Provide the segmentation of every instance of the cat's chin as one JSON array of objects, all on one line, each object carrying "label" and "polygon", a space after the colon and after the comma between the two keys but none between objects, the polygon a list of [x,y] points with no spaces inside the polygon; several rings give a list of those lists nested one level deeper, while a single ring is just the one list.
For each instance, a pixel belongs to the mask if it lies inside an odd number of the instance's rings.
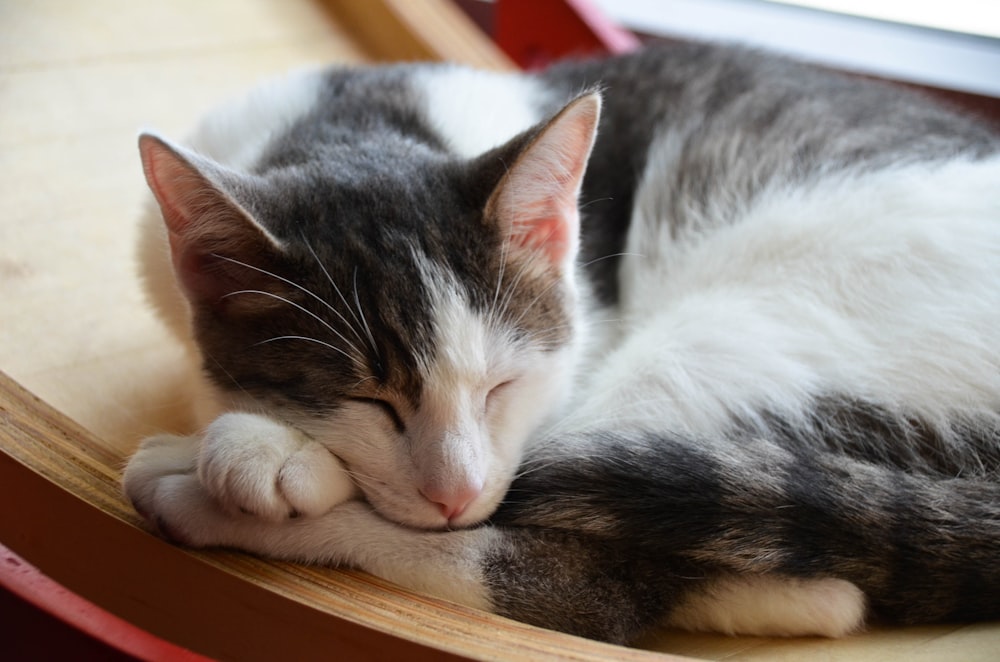
[{"label": "cat's chin", "polygon": [[402,514],[395,511],[387,511],[377,506],[373,506],[378,514],[384,519],[400,526],[410,529],[437,532],[445,532],[473,528],[484,522],[488,518],[484,517],[468,520],[464,517],[449,519],[439,514],[429,514],[425,517],[410,513]]},{"label": "cat's chin", "polygon": [[482,496],[474,502],[460,515],[449,519],[439,512],[436,505],[428,502],[418,503],[415,498],[408,501],[388,498],[384,495],[366,493],[364,497],[381,517],[406,528],[431,531],[453,531],[474,528],[486,522],[499,506],[504,492],[500,490],[500,496]]}]

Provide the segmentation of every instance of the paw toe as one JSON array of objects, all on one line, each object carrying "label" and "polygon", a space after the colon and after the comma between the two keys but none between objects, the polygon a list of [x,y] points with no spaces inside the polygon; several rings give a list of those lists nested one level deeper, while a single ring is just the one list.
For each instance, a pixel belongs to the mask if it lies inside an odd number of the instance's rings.
[{"label": "paw toe", "polygon": [[312,443],[305,446],[287,460],[278,475],[278,486],[285,499],[291,506],[293,513],[312,517],[322,515],[335,506],[352,498],[355,492],[354,484],[342,463],[326,449],[318,444]]}]

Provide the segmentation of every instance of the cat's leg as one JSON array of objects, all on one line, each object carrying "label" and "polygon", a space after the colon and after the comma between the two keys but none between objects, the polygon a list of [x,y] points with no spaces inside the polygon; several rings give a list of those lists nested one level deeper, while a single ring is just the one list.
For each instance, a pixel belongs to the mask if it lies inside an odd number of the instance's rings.
[{"label": "cat's leg", "polygon": [[866,611],[866,602],[863,592],[851,582],[836,578],[800,579],[773,575],[723,577],[714,581],[704,590],[690,593],[670,612],[668,625],[688,630],[715,632],[737,635],[766,636],[812,636],[843,637],[863,628]]},{"label": "cat's leg", "polygon": [[136,508],[165,538],[193,547],[231,547],[268,557],[310,563],[348,566],[361,569],[405,587],[477,608],[491,609],[482,573],[482,558],[496,532],[488,528],[450,532],[421,531],[400,526],[381,518],[369,505],[360,501],[347,501],[320,516],[271,521],[222,507],[212,496],[198,476],[196,464],[197,439],[162,436],[147,440],[126,472],[124,489]]},{"label": "cat's leg", "polygon": [[279,520],[300,515],[317,516],[356,495],[356,488],[342,463],[323,446],[294,429],[259,415],[230,412],[220,417],[208,427],[202,437],[159,436],[146,440],[130,461],[125,473],[125,491],[133,501],[140,497],[151,481],[166,473],[195,471],[206,492],[226,511],[249,513],[268,520]]}]

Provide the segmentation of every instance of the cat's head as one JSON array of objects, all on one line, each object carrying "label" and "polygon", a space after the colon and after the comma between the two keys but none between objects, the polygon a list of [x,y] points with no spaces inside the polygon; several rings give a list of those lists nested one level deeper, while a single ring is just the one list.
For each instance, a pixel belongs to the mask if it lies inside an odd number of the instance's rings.
[{"label": "cat's head", "polygon": [[578,297],[574,269],[579,221],[577,198],[599,115],[600,99],[593,93],[572,101],[553,119],[476,158],[463,159],[404,136],[347,135],[253,174],[235,172],[147,133],[139,139],[144,171],[163,214],[177,283],[190,304],[194,334],[211,381],[231,407],[264,413],[298,427],[326,446],[348,466],[367,499],[386,517],[409,525],[430,528],[471,525],[489,516],[503,497],[532,434],[568,394],[579,344]]}]

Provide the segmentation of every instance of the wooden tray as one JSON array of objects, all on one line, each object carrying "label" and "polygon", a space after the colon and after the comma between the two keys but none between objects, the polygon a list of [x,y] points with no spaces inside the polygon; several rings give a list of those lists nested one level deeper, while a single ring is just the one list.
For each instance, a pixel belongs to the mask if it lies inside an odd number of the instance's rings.
[{"label": "wooden tray", "polygon": [[[130,0],[94,0],[86,3],[0,2],[0,371],[0,542],[76,593],[153,634],[207,655],[229,659],[381,658],[648,659],[656,654],[607,646],[530,627],[407,592],[363,574],[264,561],[229,552],[193,552],[173,547],[146,533],[118,490],[121,467],[140,436],[154,432],[187,430],[182,354],[144,305],[134,274],[135,223],[144,188],[135,146],[137,128],[151,125],[171,135],[182,134],[205,108],[267,76],[312,62],[447,58],[495,68],[510,65],[451,5],[441,0],[247,2],[240,0],[137,2]],[[1000,647],[1000,630],[992,625],[879,632],[841,642],[756,640],[663,633],[644,642],[650,648],[719,659],[779,659],[821,654],[827,659],[904,659],[940,655],[953,659],[989,659]]]}]

